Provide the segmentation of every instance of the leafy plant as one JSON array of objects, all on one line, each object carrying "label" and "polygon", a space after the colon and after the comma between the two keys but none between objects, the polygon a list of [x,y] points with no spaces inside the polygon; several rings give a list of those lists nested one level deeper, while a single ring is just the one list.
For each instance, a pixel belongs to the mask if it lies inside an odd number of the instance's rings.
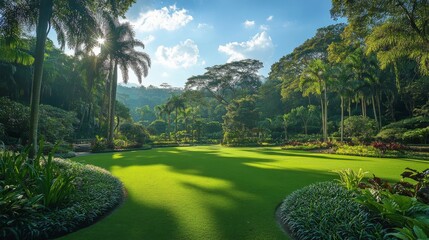
[{"label": "leafy plant", "polygon": [[99,152],[103,151],[107,149],[107,140],[104,138],[97,135],[96,134],[96,138],[91,142],[91,151],[94,152]]},{"label": "leafy plant", "polygon": [[35,219],[41,216],[39,211],[44,207],[39,203],[43,196],[39,194],[29,198],[26,197],[22,189],[16,186],[10,185],[0,186],[0,239],[8,239],[12,237],[15,239],[19,239],[25,236],[31,238],[39,233],[34,222]]},{"label": "leafy plant", "polygon": [[396,227],[408,226],[409,227],[417,226],[427,233],[429,232],[429,206],[420,202],[415,198],[391,193],[385,190],[379,191],[372,189],[365,189],[362,193],[355,198],[357,202],[380,214],[382,218],[386,220],[391,226]]},{"label": "leafy plant", "polygon": [[390,233],[385,236],[392,236],[402,240],[420,240],[429,239],[429,237],[422,229],[417,226],[413,226],[412,228],[408,227],[398,228],[394,228],[399,232],[391,233]]},{"label": "leafy plant", "polygon": [[[364,183],[359,186],[362,188],[370,188],[374,190],[379,191],[383,190],[398,194],[411,197],[415,197],[422,202],[428,204],[429,202],[429,168],[421,172],[410,168],[406,168],[406,170],[401,175],[403,179],[399,182],[392,184],[387,181],[382,179],[375,176],[375,174],[373,178],[369,179],[367,184]],[[403,180],[407,178],[412,179],[418,183],[414,184]]]},{"label": "leafy plant", "polygon": [[74,186],[71,182],[75,179],[73,175],[67,175],[59,171],[57,167],[52,163],[53,156],[52,151],[48,157],[47,161],[44,163],[41,176],[37,180],[37,186],[39,191],[43,196],[43,204],[48,207],[55,207],[64,202],[68,199],[70,195],[74,190]]},{"label": "leafy plant", "polygon": [[358,189],[360,184],[362,180],[368,172],[364,172],[361,168],[356,172],[349,168],[347,169],[333,171],[335,172],[339,175],[340,179],[339,180],[337,179],[338,182],[348,190],[354,190]]},{"label": "leafy plant", "polygon": [[384,234],[384,230],[377,218],[359,204],[353,200],[355,196],[353,192],[348,191],[339,185],[333,182],[320,182],[298,190],[289,195],[282,203],[279,208],[281,222],[290,232],[295,239],[381,239]]},{"label": "leafy plant", "polygon": [[418,198],[418,199],[427,204],[429,204],[429,168],[421,172],[418,171],[410,168],[405,169],[409,171],[405,171],[400,175],[404,178],[408,178],[417,181],[417,184],[413,187],[414,193],[413,191],[414,196]]}]

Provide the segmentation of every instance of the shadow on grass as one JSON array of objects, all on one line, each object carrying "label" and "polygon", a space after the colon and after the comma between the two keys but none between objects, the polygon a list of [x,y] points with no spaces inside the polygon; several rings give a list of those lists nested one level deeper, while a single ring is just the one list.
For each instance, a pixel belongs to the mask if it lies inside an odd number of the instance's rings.
[{"label": "shadow on grass", "polygon": [[124,205],[113,214],[94,226],[72,235],[70,239],[90,239],[94,238],[111,239],[252,239],[287,239],[276,224],[274,214],[276,206],[291,192],[315,182],[332,180],[336,175],[323,166],[325,161],[313,161],[321,166],[320,170],[301,168],[295,161],[292,166],[285,160],[289,157],[299,158],[303,157],[330,160],[326,162],[336,163],[340,160],[361,161],[353,158],[346,159],[294,151],[282,151],[273,149],[229,148],[211,147],[153,149],[148,151],[93,155],[77,158],[77,161],[96,165],[110,170],[123,181],[130,194]]}]

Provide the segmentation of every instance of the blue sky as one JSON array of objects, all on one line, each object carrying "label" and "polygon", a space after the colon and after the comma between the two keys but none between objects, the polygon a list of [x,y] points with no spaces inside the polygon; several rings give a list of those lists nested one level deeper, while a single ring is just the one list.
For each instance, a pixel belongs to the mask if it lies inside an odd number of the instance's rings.
[{"label": "blue sky", "polygon": [[[330,16],[331,0],[265,0],[185,0],[169,1],[146,0],[135,3],[126,14],[126,20],[134,26],[136,37],[144,42],[147,47],[143,50],[150,55],[152,60],[152,67],[147,78],[144,78],[142,84],[146,86],[151,85],[158,86],[162,83],[167,83],[175,87],[183,87],[188,77],[205,73],[204,68],[213,65],[246,58],[258,59],[264,63],[264,67],[259,73],[267,77],[272,64],[314,35],[318,28],[336,23]],[[129,83],[137,83],[137,79],[131,72]]]}]

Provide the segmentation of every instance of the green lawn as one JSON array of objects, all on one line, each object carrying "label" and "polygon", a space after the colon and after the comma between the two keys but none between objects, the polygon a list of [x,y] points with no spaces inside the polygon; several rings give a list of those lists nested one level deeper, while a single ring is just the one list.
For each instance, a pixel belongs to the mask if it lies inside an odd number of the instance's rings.
[{"label": "green lawn", "polygon": [[380,177],[397,180],[406,166],[422,170],[427,167],[428,162],[417,160],[366,158],[361,157],[318,154],[296,151],[286,151],[275,148],[226,148],[218,146],[167,148],[130,152],[97,154],[76,158],[77,161],[106,168],[123,182],[128,192],[128,197],[123,205],[110,215],[94,225],[67,236],[63,239],[123,239],[277,239],[287,239],[276,225],[274,214],[275,209],[285,196],[295,190],[315,182],[330,180],[337,176],[330,170],[349,168],[357,169],[362,168]]}]

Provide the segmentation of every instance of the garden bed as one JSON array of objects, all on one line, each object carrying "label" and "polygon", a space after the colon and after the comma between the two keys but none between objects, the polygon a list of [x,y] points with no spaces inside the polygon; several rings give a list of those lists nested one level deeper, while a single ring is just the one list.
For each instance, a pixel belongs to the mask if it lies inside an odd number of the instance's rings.
[{"label": "garden bed", "polygon": [[107,171],[101,168],[60,159],[54,159],[53,164],[59,167],[59,169],[65,173],[75,176],[73,183],[75,187],[75,191],[70,195],[67,202],[55,208],[41,208],[34,212],[33,216],[14,216],[17,222],[21,219],[26,222],[21,224],[9,226],[10,230],[5,227],[0,227],[2,238],[7,239],[50,239],[62,236],[92,224],[107,215],[123,201],[125,195],[122,183]]}]

